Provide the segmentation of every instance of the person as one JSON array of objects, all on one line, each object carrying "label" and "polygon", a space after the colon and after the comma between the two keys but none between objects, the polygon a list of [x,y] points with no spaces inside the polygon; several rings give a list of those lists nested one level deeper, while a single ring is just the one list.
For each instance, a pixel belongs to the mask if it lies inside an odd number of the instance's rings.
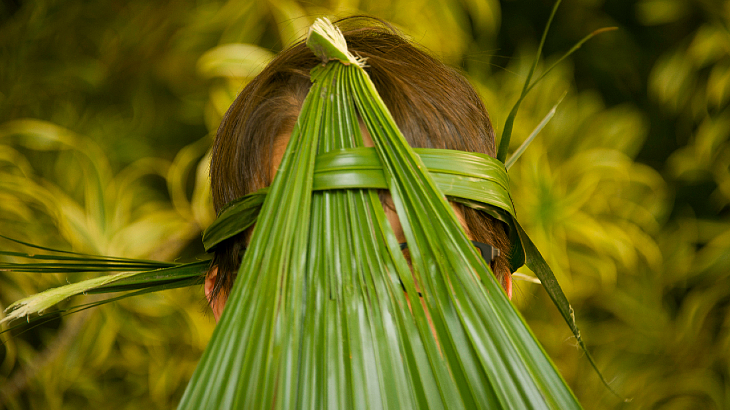
[{"label": "person", "polygon": [[[369,19],[349,18],[338,22],[351,52],[367,60],[366,70],[409,145],[415,148],[436,148],[475,152],[495,157],[495,133],[486,109],[475,90],[457,70],[445,65],[415,44],[407,40],[386,23]],[[311,86],[310,70],[322,62],[302,41],[279,54],[242,90],[226,113],[218,129],[213,148],[210,169],[211,184],[214,207],[218,213],[229,202],[269,185],[272,181],[282,157],[303,102]],[[511,298],[512,280],[508,258],[510,241],[504,224],[483,212],[450,202],[469,239],[496,247],[501,252],[491,262],[491,268],[507,293]],[[216,248],[210,269],[205,280],[204,290],[216,320],[220,318],[241,261],[241,254],[250,238],[252,227],[246,231],[226,241]],[[380,197],[390,223],[399,242],[406,242],[388,193],[382,191]],[[363,126],[366,145],[373,146]]]}]

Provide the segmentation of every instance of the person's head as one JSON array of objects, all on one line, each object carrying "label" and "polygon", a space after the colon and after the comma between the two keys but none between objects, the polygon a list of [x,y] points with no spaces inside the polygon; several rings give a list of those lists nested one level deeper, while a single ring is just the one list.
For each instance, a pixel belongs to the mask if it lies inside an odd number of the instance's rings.
[{"label": "person's head", "polygon": [[[448,67],[399,35],[384,23],[372,27],[373,19],[366,19],[367,27],[362,27],[363,19],[349,19],[339,22],[351,53],[368,59],[366,70],[407,141],[413,148],[436,148],[466,151],[495,155],[495,140],[493,127],[483,104],[475,91],[465,78],[454,69]],[[311,85],[309,71],[321,62],[301,41],[275,57],[240,93],[225,115],[218,130],[213,149],[210,170],[213,200],[217,213],[226,203],[271,184],[303,102]],[[221,243],[215,251],[212,268],[206,281],[206,294],[217,318],[232,286],[240,261],[240,255],[250,236],[248,231]],[[511,291],[511,278],[507,259],[509,240],[502,224],[486,214],[467,207],[454,205],[455,210],[471,239],[498,247],[502,254],[491,264],[498,281]],[[399,223],[386,196],[381,196],[397,236]]]}]

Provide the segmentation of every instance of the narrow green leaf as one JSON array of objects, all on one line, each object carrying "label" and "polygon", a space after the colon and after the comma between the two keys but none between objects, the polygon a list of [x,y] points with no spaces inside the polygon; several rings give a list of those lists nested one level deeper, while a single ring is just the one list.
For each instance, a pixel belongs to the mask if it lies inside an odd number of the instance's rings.
[{"label": "narrow green leaf", "polygon": [[612,388],[599,369],[593,358],[582,339],[580,332],[576,324],[574,311],[572,307],[569,303],[557,281],[551,269],[536,247],[519,224],[515,225],[522,241],[526,255],[526,266],[532,270],[540,281],[551,299],[565,320],[589,362],[596,372],[605,386],[617,397],[625,401],[629,401],[621,396]]},{"label": "narrow green leaf", "polygon": [[596,30],[586,36],[575,44],[569,51],[564,54],[546,70],[541,75],[537,80],[531,82],[534,72],[537,67],[545,40],[553,19],[561,0],[557,0],[554,5],[541,38],[535,58],[526,78],[520,96],[507,117],[500,139],[499,147],[497,155],[497,159],[503,162],[505,161],[509,147],[514,121],[522,101],[533,87],[538,83],[554,68],[565,59],[571,55],[577,50],[586,42],[596,35],[606,32],[612,31],[617,29],[617,27],[607,27]]},{"label": "narrow green leaf", "polygon": [[138,264],[161,265],[169,265],[169,263],[149,260],[135,259],[116,257],[92,255],[55,249],[41,246],[25,242],[12,238],[0,234],[0,237],[25,246],[30,248],[42,250],[50,252],[60,253],[64,255],[74,255],[72,256],[64,256],[40,255],[23,253],[0,251],[1,255],[16,256],[33,259],[67,260],[84,261],[91,261],[130,262]]},{"label": "narrow green leaf", "polygon": [[84,293],[93,288],[101,286],[133,275],[137,272],[125,272],[91,279],[47,290],[15,302],[5,309],[6,317],[0,320],[0,324],[33,314],[40,313],[60,302],[72,296]]},{"label": "narrow green leaf", "polygon": [[513,154],[510,158],[505,164],[505,167],[508,171],[516,161],[521,156],[537,135],[553,117],[556,111],[558,105],[560,104],[567,93],[567,90],[557,102],[546,115],[543,119],[527,138]]},{"label": "narrow green leaf", "polygon": [[596,30],[587,35],[575,44],[569,51],[564,54],[547,69],[546,69],[538,79],[529,86],[528,92],[554,68],[564,60],[571,55],[576,51],[586,42],[597,35],[608,32],[618,30],[618,27],[604,27]]},{"label": "narrow green leaf", "polygon": [[232,202],[222,209],[216,221],[204,231],[202,241],[207,252],[213,251],[216,245],[222,241],[232,237],[244,231],[255,223],[257,217],[266,195],[267,189],[262,189]]},{"label": "narrow green leaf", "polygon": [[202,261],[186,264],[180,264],[176,266],[159,269],[153,268],[137,272],[123,272],[90,279],[50,289],[17,301],[6,308],[6,317],[0,320],[0,324],[43,312],[53,306],[71,297],[82,294],[103,293],[145,289],[152,291],[168,289],[171,285],[190,286],[195,282],[200,283],[208,269],[209,261]]},{"label": "narrow green leaf", "polygon": [[543,32],[537,51],[535,58],[526,78],[520,96],[507,117],[501,136],[497,155],[497,159],[502,162],[505,161],[509,147],[514,120],[520,105],[522,101],[534,84],[530,84],[534,72],[537,67],[548,32],[555,14],[562,0],[557,0],[554,5]]}]

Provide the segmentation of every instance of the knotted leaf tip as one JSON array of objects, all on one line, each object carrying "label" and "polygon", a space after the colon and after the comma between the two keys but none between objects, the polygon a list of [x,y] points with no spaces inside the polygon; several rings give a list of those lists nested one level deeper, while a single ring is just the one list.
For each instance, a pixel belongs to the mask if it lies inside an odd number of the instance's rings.
[{"label": "knotted leaf tip", "polygon": [[337,60],[346,65],[354,64],[360,67],[364,67],[365,63],[363,58],[356,57],[348,52],[346,41],[340,30],[336,27],[326,18],[318,18],[310,28],[307,38],[306,45],[313,51],[315,55],[321,59],[324,65],[331,60]]}]

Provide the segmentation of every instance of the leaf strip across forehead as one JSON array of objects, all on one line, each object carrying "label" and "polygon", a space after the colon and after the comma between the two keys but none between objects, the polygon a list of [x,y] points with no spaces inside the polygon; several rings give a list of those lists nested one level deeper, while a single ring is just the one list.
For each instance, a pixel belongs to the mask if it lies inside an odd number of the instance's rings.
[{"label": "leaf strip across forehead", "polygon": [[[483,154],[451,150],[433,149],[414,149],[431,174],[438,187],[446,196],[479,202],[506,211],[513,219],[515,215],[509,191],[509,179],[502,163],[493,158]],[[388,189],[381,163],[374,148],[361,147],[335,150],[318,155],[315,163],[313,187],[314,191],[338,189]],[[203,234],[203,242],[206,250],[210,252],[222,241],[232,237],[244,231],[254,223],[266,194],[266,190],[261,190],[232,202],[225,207],[217,219]]]}]

